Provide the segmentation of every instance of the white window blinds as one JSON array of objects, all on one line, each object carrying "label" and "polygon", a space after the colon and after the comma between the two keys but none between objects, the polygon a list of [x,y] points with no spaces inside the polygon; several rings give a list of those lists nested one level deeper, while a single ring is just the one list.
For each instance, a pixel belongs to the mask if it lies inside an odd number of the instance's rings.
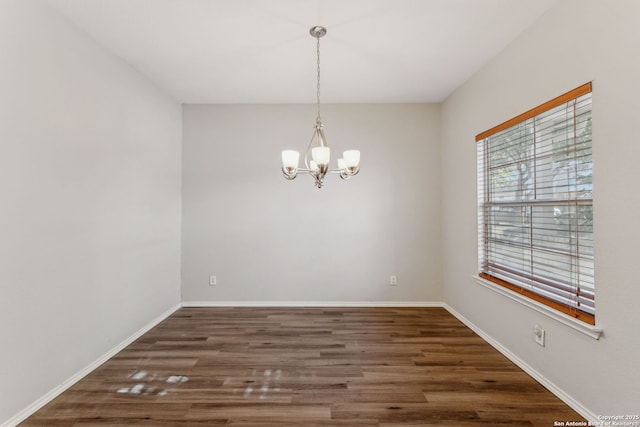
[{"label": "white window blinds", "polygon": [[595,302],[592,191],[591,84],[589,83],[477,136],[478,180],[479,255],[480,276],[551,306],[591,324],[595,324]]}]

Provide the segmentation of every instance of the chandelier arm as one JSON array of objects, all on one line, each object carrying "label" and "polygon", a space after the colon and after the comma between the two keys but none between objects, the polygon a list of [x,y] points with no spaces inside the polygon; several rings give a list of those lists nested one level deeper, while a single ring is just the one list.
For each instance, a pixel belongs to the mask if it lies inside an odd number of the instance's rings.
[{"label": "chandelier arm", "polygon": [[305,165],[307,169],[311,169],[309,162],[309,158],[311,154],[311,151],[313,147],[314,139],[316,135],[316,134],[315,130],[312,136],[307,149],[305,153],[304,159]]},{"label": "chandelier arm", "polygon": [[304,158],[304,162],[307,170],[311,170],[309,163],[309,158],[308,160],[309,154],[309,150],[306,151]]},{"label": "chandelier arm", "polygon": [[[315,174],[315,171],[310,169],[302,168],[297,168],[297,173],[304,173]],[[341,173],[341,170],[339,169],[331,169],[326,172],[328,175],[329,173],[334,174]]]},{"label": "chandelier arm", "polygon": [[[344,170],[338,169],[330,169],[332,170],[328,170],[327,173],[336,174],[341,174],[345,171]],[[359,170],[359,168],[353,173],[348,171],[346,172],[350,175],[354,175],[358,174]],[[299,171],[302,169],[298,169]]]},{"label": "chandelier arm", "polygon": [[[296,169],[297,173],[305,173],[314,174],[315,172],[314,170],[303,168],[298,168]],[[327,174],[331,173],[332,174],[338,174],[342,172],[342,170],[338,169],[331,169],[326,171]]]}]

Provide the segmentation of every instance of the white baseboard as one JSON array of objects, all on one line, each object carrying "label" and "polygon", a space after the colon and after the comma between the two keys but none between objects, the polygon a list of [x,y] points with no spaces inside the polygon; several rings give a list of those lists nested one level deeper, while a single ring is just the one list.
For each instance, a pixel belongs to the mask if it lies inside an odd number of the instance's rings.
[{"label": "white baseboard", "polygon": [[469,320],[445,303],[443,307],[459,320],[472,330],[506,357],[547,389],[565,403],[594,425],[598,425],[598,420],[597,415],[590,411],[579,402],[573,398],[539,372],[537,371],[520,358],[498,342]]},{"label": "white baseboard", "polygon": [[115,355],[148,331],[164,320],[181,307],[179,303],[158,316],[140,329],[93,362],[63,382],[15,415],[1,424],[0,427],[13,427],[17,425],[76,383]]},{"label": "white baseboard", "polygon": [[444,307],[444,302],[410,301],[182,301],[182,307]]}]

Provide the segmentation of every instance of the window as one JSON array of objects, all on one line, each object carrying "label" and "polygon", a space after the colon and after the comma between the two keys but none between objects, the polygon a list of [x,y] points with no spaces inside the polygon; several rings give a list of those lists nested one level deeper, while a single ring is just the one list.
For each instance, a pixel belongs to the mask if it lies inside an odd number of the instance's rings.
[{"label": "window", "polygon": [[593,251],[591,82],[565,94],[489,130],[477,135],[479,246],[479,276],[593,325],[595,320],[594,256]]}]

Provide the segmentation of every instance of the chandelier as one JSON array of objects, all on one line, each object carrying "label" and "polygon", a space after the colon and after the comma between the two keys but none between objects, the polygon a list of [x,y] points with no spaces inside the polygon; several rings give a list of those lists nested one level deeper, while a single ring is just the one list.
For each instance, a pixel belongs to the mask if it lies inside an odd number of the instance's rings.
[{"label": "chandelier", "polygon": [[326,28],[319,26],[313,26],[309,32],[317,41],[316,51],[317,55],[317,85],[316,89],[317,107],[317,116],[312,137],[304,157],[305,168],[298,168],[299,158],[299,152],[294,150],[282,150],[282,171],[286,179],[291,180],[295,179],[298,173],[302,172],[311,175],[317,188],[322,188],[325,176],[329,173],[338,174],[344,181],[359,173],[360,150],[348,150],[343,152],[343,157],[337,159],[337,169],[330,169],[330,148],[326,143],[320,111],[320,40],[327,32]]}]

